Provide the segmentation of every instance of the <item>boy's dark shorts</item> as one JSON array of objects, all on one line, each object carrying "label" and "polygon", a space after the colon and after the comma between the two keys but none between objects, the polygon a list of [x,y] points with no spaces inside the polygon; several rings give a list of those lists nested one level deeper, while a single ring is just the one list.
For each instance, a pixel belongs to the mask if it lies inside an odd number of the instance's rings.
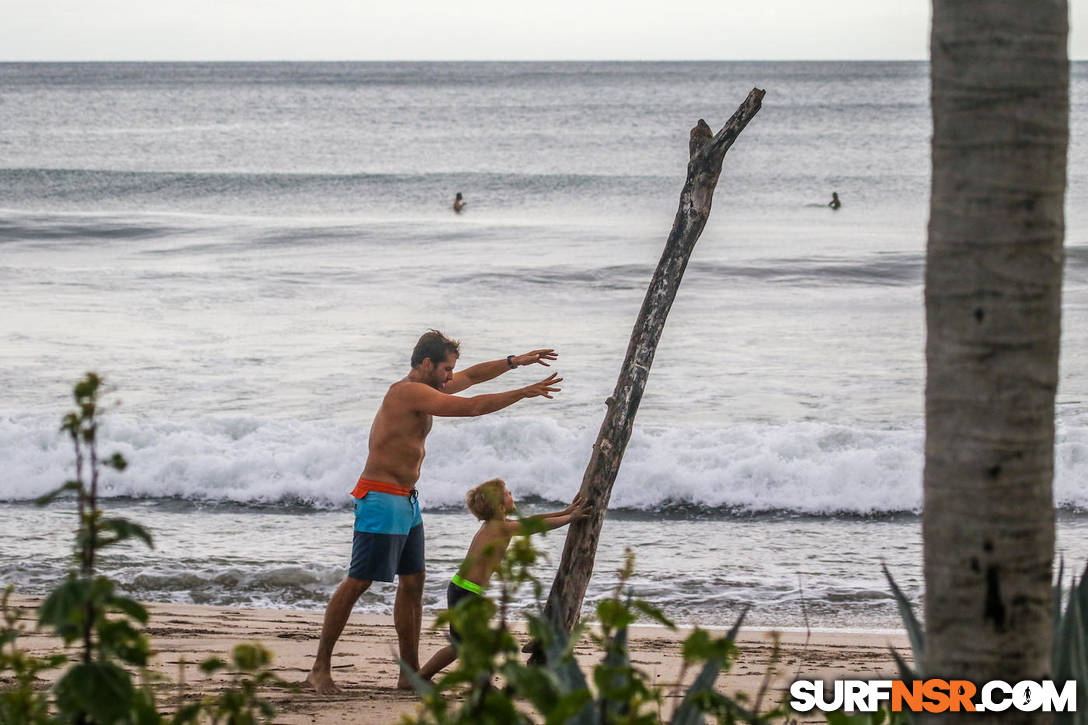
[{"label": "boy's dark shorts", "polygon": [[[451,581],[447,588],[447,609],[453,609],[457,603],[468,597],[480,597],[480,595],[465,589],[455,584]],[[451,623],[449,626],[449,636],[451,643],[455,649],[460,646],[462,639],[460,634]]]}]

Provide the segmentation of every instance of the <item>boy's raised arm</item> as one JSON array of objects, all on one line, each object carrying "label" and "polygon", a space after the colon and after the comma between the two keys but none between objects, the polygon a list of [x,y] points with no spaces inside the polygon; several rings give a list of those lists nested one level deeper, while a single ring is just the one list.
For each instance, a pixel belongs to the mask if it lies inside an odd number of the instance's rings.
[{"label": "boy's raised arm", "polygon": [[569,505],[563,509],[558,511],[541,514],[539,516],[543,518],[552,518],[569,514],[586,505],[586,498],[580,493],[578,493]]},{"label": "boy's raised arm", "polygon": [[592,513],[592,509],[588,506],[584,497],[578,495],[572,503],[564,510],[531,516],[525,519],[525,525],[520,521],[506,521],[506,530],[509,536],[528,535],[542,530],[547,531],[562,527],[571,521],[587,517]]}]

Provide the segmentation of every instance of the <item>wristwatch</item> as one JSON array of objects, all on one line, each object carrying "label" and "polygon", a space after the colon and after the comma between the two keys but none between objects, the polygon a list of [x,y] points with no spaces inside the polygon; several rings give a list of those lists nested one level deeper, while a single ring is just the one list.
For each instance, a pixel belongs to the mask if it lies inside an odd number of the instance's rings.
[{"label": "wristwatch", "polygon": [[519,366],[513,360],[514,356],[509,354],[506,358],[506,361],[510,369],[514,369]]}]

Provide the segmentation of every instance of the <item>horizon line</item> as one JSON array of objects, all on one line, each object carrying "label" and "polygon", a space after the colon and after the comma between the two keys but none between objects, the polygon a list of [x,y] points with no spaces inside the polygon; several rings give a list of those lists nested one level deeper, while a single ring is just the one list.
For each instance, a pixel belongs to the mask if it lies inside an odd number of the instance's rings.
[{"label": "horizon line", "polygon": [[[503,63],[507,64],[522,63],[750,63],[929,63],[930,57],[918,58],[755,58],[733,59],[683,58],[546,58],[524,59],[459,59],[453,58],[431,59],[372,59],[318,58],[295,59],[285,58],[166,58],[56,59],[0,59],[0,65],[25,64],[105,64],[112,63],[138,64],[142,63],[177,64],[220,63],[224,64],[321,63],[412,64],[433,63]],[[1069,57],[1069,62],[1076,63],[1088,61],[1087,57]]]},{"label": "horizon line", "polygon": [[792,59],[774,58],[717,59],[703,58],[549,58],[521,59],[461,59],[453,58],[431,59],[360,59],[308,58],[304,59],[274,58],[212,58],[162,59],[149,58],[83,59],[0,59],[0,64],[25,63],[290,63],[505,63],[699,63],[735,63],[758,62],[800,63],[833,62],[928,62],[930,58],[796,58]]}]

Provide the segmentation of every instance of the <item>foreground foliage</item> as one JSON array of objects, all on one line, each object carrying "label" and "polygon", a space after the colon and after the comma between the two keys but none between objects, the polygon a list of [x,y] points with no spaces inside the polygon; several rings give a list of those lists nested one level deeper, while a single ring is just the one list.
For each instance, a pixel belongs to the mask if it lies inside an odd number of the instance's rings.
[{"label": "foreground foliage", "polygon": [[[1085,698],[1088,679],[1088,565],[1078,579],[1074,576],[1067,594],[1063,591],[1064,567],[1063,561],[1059,567],[1053,595],[1053,639],[1051,655],[1051,679],[1060,682],[1074,680],[1076,684],[1076,703],[1088,702]],[[883,571],[893,592],[903,624],[907,631],[915,663],[922,663],[925,651],[925,635],[923,627],[915,615],[909,600],[897,585],[888,569],[884,566]],[[1088,725],[1088,708],[1082,707],[1074,712],[1053,712],[1053,722],[1057,725]],[[901,678],[905,680],[925,679],[920,666],[912,667],[893,649],[892,654],[899,668]]]},{"label": "foreground foliage", "polygon": [[[718,722],[760,724],[785,719],[788,713],[781,704],[760,712],[760,696],[754,706],[716,691],[717,676],[728,671],[737,654],[735,641],[744,613],[726,635],[718,638],[697,627],[683,642],[681,683],[690,669],[698,670],[680,702],[668,715],[665,706],[667,695],[679,693],[679,688],[654,684],[649,675],[631,663],[628,648],[628,628],[641,615],[675,631],[675,625],[654,606],[633,597],[628,586],[634,567],[630,551],[614,592],[597,605],[598,629],[589,636],[604,655],[587,676],[572,653],[585,629],[577,628],[569,635],[544,616],[539,606],[541,585],[528,571],[538,555],[526,536],[515,539],[496,576],[500,583],[497,605],[488,599],[471,597],[439,616],[436,626],[452,623],[462,634],[463,641],[455,667],[434,683],[424,681],[402,663],[402,670],[411,678],[424,703],[416,718],[404,718],[405,725],[503,724],[544,722],[550,725],[650,725],[667,722],[679,725],[702,723],[708,714]],[[508,626],[509,607],[515,593],[526,584],[532,585],[538,603],[536,612],[527,616],[530,635],[546,657],[544,666],[530,666],[519,661],[521,650]]]},{"label": "foreground foliage", "polygon": [[[144,630],[150,616],[140,603],[119,593],[114,583],[96,570],[101,550],[135,539],[152,548],[152,536],[144,527],[121,517],[107,517],[99,506],[99,482],[103,467],[123,472],[127,463],[119,453],[102,459],[98,447],[99,410],[104,381],[91,372],[73,388],[77,409],[64,417],[61,428],[73,443],[77,476],[37,501],[43,506],[66,494],[75,494],[79,520],[74,546],[74,565],[62,582],[45,597],[38,610],[38,627],[53,632],[67,647],[78,644],[74,659],[62,653],[39,659],[19,648],[18,638],[25,633],[21,611],[9,606],[10,586],[0,602],[4,621],[0,627],[0,675],[14,682],[0,693],[0,723],[36,725],[49,723],[158,725],[164,723],[219,723],[247,725],[273,716],[272,706],[258,694],[258,686],[279,682],[268,668],[272,655],[260,645],[247,644],[235,646],[230,665],[215,657],[200,664],[205,675],[229,668],[233,671],[231,685],[217,696],[180,707],[172,716],[159,712],[152,683],[163,678],[147,670],[153,648]],[[52,704],[48,692],[34,687],[39,674],[69,664],[52,689]]]}]

